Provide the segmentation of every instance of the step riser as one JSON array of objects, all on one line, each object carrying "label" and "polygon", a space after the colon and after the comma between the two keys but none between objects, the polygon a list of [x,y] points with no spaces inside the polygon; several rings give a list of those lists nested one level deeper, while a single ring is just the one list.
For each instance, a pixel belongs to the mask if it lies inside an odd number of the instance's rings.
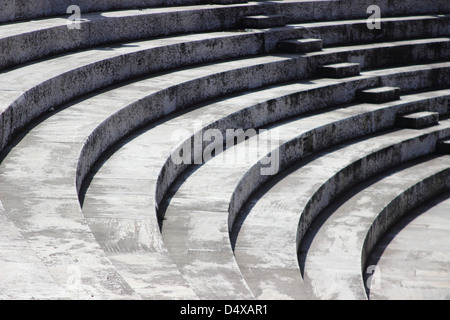
[{"label": "step riser", "polygon": [[[11,37],[0,39],[0,70],[9,67],[51,55],[67,52],[71,50],[86,48],[118,41],[128,41],[160,36],[183,32],[184,24],[168,23],[163,18],[156,15],[144,15],[135,17],[121,18],[109,20],[96,18],[92,21],[81,22],[81,30],[69,30],[63,22],[62,26],[25,33]],[[271,52],[275,50],[277,43],[280,39],[298,38],[304,38],[312,34],[320,34],[326,46],[339,44],[378,41],[379,36],[367,28],[366,22],[359,22],[331,27],[327,26],[313,26],[301,27],[297,26],[286,28],[268,30],[261,33],[256,31],[263,44],[254,46],[261,47],[260,52]],[[448,35],[450,31],[450,17],[437,19],[418,20],[408,21],[382,22],[382,30],[390,30],[389,34],[383,35],[383,41],[391,41],[400,40],[406,37],[419,38],[424,36],[428,38]],[[185,31],[198,32],[212,31],[207,24],[202,23]],[[122,32],[103,33],[105,28],[120,28]],[[160,23],[163,28],[148,28],[149,23],[154,24]],[[238,34],[235,41],[239,42],[241,37],[247,37],[249,34]],[[174,20],[169,14],[165,19]],[[56,38],[60,40],[56,43],[52,40]]]},{"label": "step riser", "polygon": [[437,125],[439,122],[439,113],[435,113],[427,112],[425,115],[423,112],[419,114],[420,116],[415,117],[409,116],[407,115],[398,117],[396,125],[401,128],[418,129],[424,128],[430,126]]},{"label": "step riser", "polygon": [[[249,118],[250,122],[246,125],[249,128],[263,126],[275,121],[301,114],[306,112],[341,104],[349,103],[353,101],[355,92],[355,87],[363,87],[369,83],[378,83],[378,78],[364,80],[356,80],[343,83],[328,89],[325,95],[322,89],[305,92],[300,92],[299,94],[287,97],[289,99],[279,99],[275,101],[271,101],[269,105],[264,105],[254,106],[257,108],[262,108],[262,110],[255,114],[266,114],[264,121],[258,120],[257,122]],[[158,178],[158,182],[155,197],[155,206],[157,209],[167,191],[167,189],[179,175],[182,172],[186,169],[186,165],[176,165],[168,158]],[[410,74],[409,76],[401,75],[393,77],[382,77],[383,81],[390,82],[401,83],[405,82],[405,86],[412,84],[407,80],[419,76]],[[435,107],[442,113],[446,112],[444,107],[441,102]],[[226,127],[222,128],[223,132],[227,128],[232,128],[235,126],[231,123],[225,123]],[[242,192],[243,200],[247,197],[246,191],[254,189],[249,188]],[[303,105],[298,101],[308,101],[308,106]],[[239,200],[235,208],[240,208],[242,204]],[[269,110],[277,110],[275,114]],[[297,106],[297,109],[293,109],[292,106]],[[428,86],[425,82],[420,84]],[[389,123],[392,127],[395,123]],[[343,91],[349,94],[342,94]],[[414,88],[406,88],[411,90]],[[416,87],[413,89],[420,89]]]},{"label": "step riser", "polygon": [[[190,64],[205,60],[201,53],[202,47],[194,45],[190,54],[185,51],[180,53],[175,47],[169,48],[173,58],[167,61],[164,57],[167,52],[167,47],[144,51],[103,61],[86,66],[52,79],[37,86],[18,99],[2,113],[3,125],[1,129],[1,149],[5,146],[13,136],[30,122],[51,108],[55,107],[84,94],[111,84],[115,81],[121,81],[155,72],[163,71],[168,69]],[[301,57],[292,60],[289,67],[281,67],[276,71],[265,74],[273,75],[266,84],[282,81],[288,81],[297,78],[302,78],[314,75],[318,66],[345,59],[354,56],[360,58],[367,54],[367,59],[371,60],[370,55],[379,53],[365,50],[361,50],[353,53],[345,52],[329,55],[325,54],[315,57],[316,63],[312,61],[306,66],[300,61]],[[229,53],[224,51],[219,41],[213,41],[218,56],[232,56],[235,51],[235,47],[228,47]],[[427,60],[430,51],[425,48],[429,46],[424,46],[421,51],[425,56],[411,56],[411,59]],[[450,53],[448,42],[442,44],[442,58],[448,58]],[[374,67],[378,67],[382,64],[391,63],[392,60],[379,59]],[[141,65],[142,60],[153,62],[145,67]],[[280,72],[283,70],[289,70],[296,74]],[[409,61],[407,55],[401,60],[404,62]],[[178,52],[179,56],[175,60],[174,52]],[[154,57],[160,57],[163,61],[158,61]],[[95,71],[97,73],[94,78],[91,73]],[[439,53],[432,52],[433,58]],[[302,65],[296,68],[296,62]],[[387,47],[384,52],[389,53]],[[28,107],[34,105],[33,109]],[[65,95],[60,94],[65,91]],[[199,54],[196,50],[200,50]]]},{"label": "step riser", "polygon": [[[347,119],[338,123],[334,126],[318,129],[314,132],[306,133],[294,140],[281,145],[279,150],[280,158],[279,166],[281,171],[305,156],[351,139],[367,135],[394,127],[397,113],[412,108],[416,108],[420,110],[425,107],[434,109],[443,112],[442,107],[442,99],[432,99],[425,102],[409,104],[402,104],[386,109],[374,111],[366,114],[356,119]],[[253,166],[246,176],[240,182],[234,192],[230,203],[229,220],[229,225],[230,231],[241,208],[255,190],[271,177],[260,175],[260,164]],[[302,240],[304,233],[308,229],[311,222],[316,216],[329,202],[320,202],[317,204],[309,204],[305,214],[306,220],[301,223],[299,228],[298,243]],[[304,138],[312,136],[313,145],[311,151],[304,154]],[[436,142],[432,142],[426,152],[432,152],[435,150]],[[316,199],[330,199],[331,197],[319,195]],[[442,139],[443,135],[434,139]],[[424,145],[429,146],[426,142]]]},{"label": "step riser", "polygon": [[[314,70],[302,70],[305,65],[297,60],[293,60],[288,62],[282,62],[286,66],[281,68],[281,64],[277,69],[279,71],[259,70],[260,77],[255,75],[256,74],[248,73],[253,75],[252,82],[255,82],[255,79],[263,79],[270,81],[265,83],[261,80],[258,85],[262,85],[282,81],[288,81],[293,79],[306,77],[315,74],[315,66],[325,64],[330,62],[329,59],[338,59],[338,57],[329,57],[325,56],[318,56],[315,64],[311,61],[308,65],[308,69],[310,67]],[[11,116],[6,113],[3,116],[7,125],[3,127],[4,133],[2,137],[5,145],[14,134],[14,132],[7,129],[15,127],[14,130],[20,130],[21,126],[26,126],[25,120],[23,124],[11,123]],[[124,120],[124,124],[129,128],[128,131],[129,132],[153,120],[157,117],[154,113],[150,114],[144,111],[140,120],[135,123],[130,123],[135,118],[131,118],[128,120]],[[251,88],[255,88],[255,85],[249,84],[240,87],[237,85],[230,91],[239,90],[246,87]],[[280,78],[265,79],[267,74],[278,75]],[[290,70],[298,73],[289,74],[285,73],[278,73],[280,70]],[[83,169],[77,179],[83,180],[85,175],[85,169]],[[105,146],[111,146],[111,142],[102,142],[101,144]],[[14,119],[28,119],[22,116],[18,118],[14,116]],[[116,137],[114,137],[112,141],[113,143],[117,142]],[[207,94],[211,94],[207,97],[210,98],[213,96],[212,92]],[[342,55],[348,57],[348,53],[342,53]],[[300,63],[301,67],[296,67],[296,63]],[[103,152],[104,150],[102,146],[99,151]],[[77,183],[78,189],[82,184]],[[90,164],[85,167],[88,168],[93,164]],[[121,138],[121,136],[117,136],[117,140]],[[43,105],[48,107],[49,103]],[[93,145],[91,149],[96,149]],[[18,110],[21,108],[19,105]],[[141,111],[137,113],[143,113]],[[274,66],[270,66],[272,67],[277,68]]]},{"label": "step riser", "polygon": [[339,79],[356,76],[360,75],[361,68],[360,64],[349,64],[351,65],[339,66],[333,65],[323,66],[318,68],[318,74],[323,77],[335,78]]}]

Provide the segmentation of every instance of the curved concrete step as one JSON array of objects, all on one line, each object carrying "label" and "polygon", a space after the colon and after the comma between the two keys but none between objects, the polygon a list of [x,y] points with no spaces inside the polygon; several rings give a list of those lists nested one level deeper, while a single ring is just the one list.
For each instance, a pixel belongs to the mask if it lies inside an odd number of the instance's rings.
[{"label": "curved concrete step", "polygon": [[[144,223],[141,229],[143,237],[147,236],[148,252],[142,253],[142,260],[149,264],[136,264],[131,276],[120,269],[121,277],[103,249],[98,244],[81,211],[75,183],[77,158],[87,136],[103,120],[125,104],[130,103],[130,97],[123,93],[125,89],[121,92],[110,91],[79,102],[49,117],[29,130],[16,145],[10,147],[0,166],[0,195],[7,214],[62,288],[66,290],[68,297],[75,299],[88,299],[92,297],[104,299],[130,299],[147,298],[146,293],[153,289],[153,298],[164,296],[168,299],[176,297],[196,300],[196,295],[191,291],[165,253],[163,245],[152,237],[152,226]],[[130,287],[133,283],[132,278],[139,272],[149,275],[152,271],[152,287]],[[77,270],[81,276],[73,286],[71,270]],[[160,292],[154,277],[166,282],[164,290]],[[129,256],[127,262],[131,265],[133,257]],[[128,93],[134,92],[128,87]],[[114,100],[118,105],[110,104]],[[165,273],[155,271],[163,269]]]},{"label": "curved concrete step", "polygon": [[5,22],[32,19],[60,15],[64,15],[68,14],[68,7],[75,5],[80,7],[82,15],[98,11],[111,11],[131,9],[148,10],[150,7],[152,10],[165,9],[170,9],[170,7],[189,6],[195,5],[199,6],[205,3],[203,0],[139,0],[117,1],[102,1],[80,0],[75,1],[69,0],[60,0],[56,1],[42,0],[37,0],[32,3],[25,0],[5,0],[0,8],[0,22]]},{"label": "curved concrete step", "polygon": [[[211,32],[210,39],[218,36],[213,31],[226,28],[213,28],[204,23],[187,27],[185,22],[181,26],[171,23],[165,28],[147,27],[149,23],[156,24],[155,12],[129,11],[108,13],[102,15],[94,14],[86,14],[79,30],[72,30],[67,27],[65,18],[54,18],[35,21],[0,25],[0,44],[2,48],[0,55],[0,70],[53,55],[116,42],[130,41],[164,36],[167,37],[171,34],[192,32],[199,33]],[[325,47],[340,44],[394,41],[409,39],[427,38],[444,36],[450,34],[449,25],[450,14],[436,16],[421,16],[386,18],[380,20],[381,28],[380,32],[375,33],[368,29],[366,19],[292,24],[282,28],[274,28],[266,30],[246,30],[246,32],[231,32],[227,35],[237,38],[253,36],[262,43],[253,45],[259,47],[259,52],[271,52],[275,50],[277,42],[281,39],[287,39],[311,37],[323,40]],[[109,32],[105,34],[104,29],[116,30],[120,28],[121,32]],[[173,21],[169,11],[166,18]],[[160,22],[163,26],[168,23]],[[202,21],[194,17],[196,21]]]},{"label": "curved concrete step", "polygon": [[[253,168],[261,169],[261,165],[254,165],[254,160],[246,161],[245,157],[248,153],[247,146],[243,143],[224,151],[224,155],[230,152],[240,158],[236,161],[224,162],[222,157],[215,157],[186,175],[182,175],[179,182],[171,188],[172,192],[165,212],[162,230],[164,240],[172,257],[180,270],[204,296],[215,297],[225,293],[217,282],[210,280],[218,277],[222,269],[226,269],[227,283],[236,283],[240,278],[236,267],[232,265],[233,257],[228,238],[229,225],[233,223],[237,201],[236,194],[243,193],[242,182],[242,177],[250,177],[245,185],[246,190],[253,190],[254,184],[260,183],[262,178],[255,178],[261,173],[251,172]],[[367,128],[366,124],[355,125],[356,115],[361,113],[361,106],[357,106],[354,114],[350,116],[349,109],[343,110],[330,111],[317,116],[317,122],[310,118],[291,121],[279,127],[280,139],[283,143],[280,148],[280,157],[281,169],[285,165],[287,158],[302,158],[300,142],[295,146],[287,141],[303,141],[303,137],[309,135],[316,130],[315,134],[325,137],[327,130],[334,128],[338,140],[351,138],[353,134],[360,135],[365,133],[346,133],[348,127]],[[331,145],[338,142],[327,135],[327,139],[320,139]],[[228,261],[219,268],[210,261]],[[373,110],[368,113],[375,118],[378,111]],[[392,115],[391,123],[395,122],[395,116]],[[336,133],[346,132],[343,137]],[[375,106],[367,105],[369,109]],[[335,121],[329,119],[340,119]]]},{"label": "curved concrete step", "polygon": [[[79,122],[77,125],[71,125],[75,132],[70,135],[61,135],[61,122],[53,126],[42,129],[48,133],[43,134],[39,134],[39,139],[44,139],[49,132],[52,138],[59,142],[65,142],[67,138],[70,142],[74,142],[72,148],[66,143],[55,144],[49,147],[46,151],[52,150],[54,148],[65,148],[61,153],[68,156],[72,154],[79,147],[78,143],[83,141],[86,136],[86,131],[82,130],[93,130],[93,128],[97,128],[100,123],[107,117],[122,109],[123,107],[128,105],[134,101],[137,101],[148,96],[149,92],[147,91],[142,92],[142,88],[148,88],[142,81],[134,85],[132,84],[125,89],[126,94],[121,94],[116,91],[113,93],[107,93],[106,96],[102,96],[95,102],[92,100],[88,100],[84,107],[87,113],[80,115],[84,120]],[[162,88],[167,88],[164,81],[161,82],[163,86],[158,89],[155,85],[155,78],[151,78],[149,84],[156,92]],[[70,184],[67,184],[66,187],[59,186],[58,188],[60,193],[63,189],[63,193],[67,192],[67,194],[73,196],[72,190],[70,188]],[[73,174],[70,173],[71,168],[67,168],[57,173],[63,175],[61,176],[69,177]],[[37,186],[41,185],[36,181],[46,179],[37,175],[35,176],[26,176],[30,179],[35,180],[34,184]],[[212,70],[211,65],[209,65],[204,67],[206,74],[213,74],[218,70]],[[183,72],[188,79],[192,78],[191,70],[183,70],[179,74],[180,76]],[[258,65],[267,58],[263,57],[251,58]],[[106,101],[113,99],[117,103],[114,108],[108,103],[105,104],[105,100],[101,100],[106,97]],[[235,69],[238,62],[234,61],[225,63],[224,64]],[[12,187],[16,182],[12,172],[8,179],[12,179],[9,183]],[[38,190],[33,187],[33,190],[23,191],[23,196],[31,193],[32,194]],[[96,111],[98,111],[100,115],[94,117],[92,111],[92,106],[96,106]],[[255,66],[255,70],[262,75],[269,69],[264,69],[262,70]],[[31,189],[34,183],[30,183],[27,187],[22,185],[19,187]],[[239,83],[232,83],[237,88],[242,88],[243,86]],[[275,60],[285,61],[290,59],[276,57]],[[71,183],[66,179],[61,179],[62,184]],[[248,67],[248,60],[240,61]],[[133,129],[129,127],[125,129],[127,133]],[[7,194],[3,196],[7,198],[12,195]],[[44,198],[39,198],[42,203],[44,203]],[[173,80],[173,74],[170,74],[171,78],[169,79]],[[181,82],[185,81],[181,75]],[[42,169],[35,169],[41,173]],[[16,198],[17,194],[13,194],[13,198]],[[86,119],[90,119],[90,122],[86,122]],[[268,57],[269,60],[274,58],[272,57]],[[202,80],[207,81],[209,79],[207,78]],[[167,102],[170,108],[170,101]],[[72,203],[75,209],[75,202]],[[191,87],[186,86],[186,90]],[[131,96],[130,92],[135,92]],[[128,123],[124,123],[125,128]],[[45,161],[50,161],[50,157]],[[160,97],[165,98],[164,94]],[[97,142],[102,142],[101,140],[97,140]],[[66,151],[71,148],[70,152]],[[23,166],[21,170],[27,166]],[[54,191],[46,191],[50,193]],[[30,207],[26,210],[31,210]],[[155,97],[150,95],[151,98]],[[16,165],[19,164],[18,160]],[[19,202],[20,203],[24,203],[23,201]],[[287,75],[283,75],[284,78]],[[162,113],[164,115],[164,109]],[[71,163],[70,161],[65,163]],[[31,164],[35,166],[35,163]],[[51,212],[57,212],[57,210]],[[164,78],[163,74],[161,77]],[[32,139],[31,135],[29,138]],[[119,101],[124,101],[120,103]],[[20,160],[24,161],[25,159]],[[264,60],[257,60],[262,59]]]},{"label": "curved concrete step", "polygon": [[[245,205],[232,230],[231,238],[237,262],[248,284],[256,296],[262,299],[302,299],[314,297],[303,284],[297,257],[297,226],[303,209],[313,197],[329,201],[344,190],[381,171],[400,163],[430,152],[434,152],[437,140],[450,134],[448,123],[432,128],[427,131],[405,130],[394,130],[363,138],[321,152],[298,162],[294,166],[259,190]],[[319,193],[322,189],[333,190],[333,195]],[[436,98],[444,92],[436,92]],[[393,154],[402,155],[394,158]]]},{"label": "curved concrete step", "polygon": [[325,219],[310,240],[305,260],[305,284],[310,285],[315,296],[320,299],[367,299],[363,278],[363,274],[367,256],[371,251],[377,241],[397,220],[410,210],[439,195],[450,190],[450,156],[444,155],[423,159],[385,173],[350,192],[348,196],[334,204],[325,215]]},{"label": "curved concrete step", "polygon": [[450,299],[449,251],[449,242],[448,238],[450,222],[449,217],[450,207],[449,192],[404,215],[380,240],[366,263],[365,284],[369,284],[368,297],[372,300],[445,300]]},{"label": "curved concrete step", "polygon": [[[292,114],[291,101],[297,101],[301,99],[298,92],[304,90],[303,94],[309,93],[312,101],[312,91],[315,87],[320,97],[320,88],[332,86],[332,82],[319,80],[316,85],[303,83],[286,86],[281,85],[263,90],[256,90],[252,93],[244,93],[231,99],[217,101],[213,103],[208,103],[195,110],[179,115],[172,119],[165,119],[153,125],[139,137],[126,144],[121,149],[98,168],[95,169],[95,176],[90,185],[84,200],[83,212],[90,226],[104,250],[112,255],[117,251],[134,251],[146,246],[145,240],[140,238],[140,231],[124,233],[124,229],[130,230],[129,225],[133,219],[138,224],[149,219],[146,208],[152,205],[154,200],[150,195],[155,194],[156,179],[164,163],[174,148],[177,141],[170,141],[171,135],[176,129],[192,131],[192,124],[196,130],[204,129],[201,126],[225,128],[229,126],[234,127],[239,124],[246,128],[269,121],[274,121],[274,117]],[[368,73],[365,80],[353,81],[356,86],[363,86],[373,82],[373,77]],[[265,119],[256,115],[267,112],[262,110],[271,107],[273,114]],[[253,104],[255,109],[250,118],[242,117]],[[336,94],[328,97],[333,100],[342,95],[340,90],[335,90]],[[318,99],[317,103],[308,105],[309,108],[319,107],[322,100]],[[345,87],[344,82],[335,81],[333,85]],[[394,69],[389,71],[385,70],[385,74],[394,74],[399,71]],[[196,121],[203,121],[199,128],[195,128]],[[305,106],[299,106],[299,111],[304,112]],[[265,100],[271,100],[271,104],[266,104]],[[275,102],[280,105],[274,109]],[[152,224],[157,225],[156,220]],[[286,100],[290,93],[291,97]],[[119,90],[117,94],[122,95]]]},{"label": "curved concrete step", "polygon": [[[169,80],[163,80],[162,85],[154,86],[159,81],[157,77],[151,82],[153,93],[149,92],[115,114],[102,123],[90,136],[81,153],[77,176],[77,188],[79,189],[85,176],[89,171],[94,162],[99,158],[101,154],[127,134],[140,127],[176,110],[180,110],[195,103],[210,99],[219,95],[251,88],[255,88],[277,82],[310,76],[316,73],[314,66],[325,64],[331,60],[340,60],[341,55],[346,58],[354,56],[358,60],[367,58],[371,61],[365,64],[365,67],[372,63],[378,67],[391,61],[382,59],[375,60],[369,59],[374,55],[379,55],[380,46],[362,45],[363,46],[331,48],[319,53],[315,53],[304,56],[262,56],[215,64],[213,69],[212,64],[199,68],[183,70],[169,74],[172,80],[179,77],[180,86],[173,83],[171,87],[165,84]],[[437,46],[436,42],[443,45],[441,52],[430,51],[433,57],[449,54],[450,50],[445,50],[450,41],[437,39],[430,44],[423,40],[406,44],[401,42],[385,44],[384,53],[398,49],[397,45],[404,45],[411,50],[411,55],[402,57],[402,60],[415,60],[423,57],[416,55],[416,48],[423,48],[423,52],[427,52],[426,46]],[[431,86],[438,85],[439,77],[423,80]],[[285,117],[286,113],[277,115],[277,120]],[[197,79],[189,81],[194,73],[195,69]],[[195,87],[209,88],[206,90],[194,90]],[[366,86],[374,86],[373,82],[367,82]],[[221,86],[214,86],[213,83],[221,83]],[[229,81],[233,77],[240,80]],[[296,114],[291,111],[287,115]],[[265,76],[271,74],[270,79]],[[429,79],[435,81],[430,84]],[[152,111],[148,112],[149,107]]]},{"label": "curved concrete step", "polygon": [[[155,191],[159,172],[178,141],[170,141],[171,134],[178,129],[192,132],[192,124],[195,130],[202,130],[202,126],[216,128],[226,128],[230,126],[242,125],[246,128],[254,124],[258,126],[267,121],[275,121],[279,116],[283,117],[296,112],[304,112],[310,108],[319,107],[324,101],[319,98],[313,103],[313,96],[324,96],[320,92],[320,88],[336,86],[335,94],[328,95],[330,101],[344,97],[351,100],[351,95],[342,95],[342,90],[356,90],[346,88],[345,82],[341,80],[328,81],[318,80],[318,83],[301,83],[288,86],[277,86],[263,90],[256,90],[252,94],[246,93],[229,100],[219,101],[213,104],[207,104],[200,108],[189,112],[183,115],[178,115],[172,120],[163,120],[154,125],[139,139],[133,140],[120,150],[115,161],[115,155],[104,164],[96,174],[87,193],[83,208],[84,214],[87,218],[91,227],[102,246],[107,251],[126,250],[120,243],[124,235],[121,221],[131,221],[119,213],[126,211],[138,222],[143,219],[155,219],[157,215],[148,217],[148,212],[141,210],[155,201],[150,195],[155,193],[161,196],[165,193]],[[414,77],[421,75],[405,68],[374,72],[380,74],[384,73],[385,77],[380,77],[373,78],[371,72],[357,80],[350,81],[350,88],[361,86],[366,86],[371,83],[378,83],[381,79],[388,82],[389,74],[394,75],[399,72]],[[299,105],[297,111],[291,108],[291,101],[302,101],[300,91],[311,96],[309,106]],[[139,238],[139,233],[131,233],[127,236],[132,248],[139,248],[142,242]],[[254,111],[250,112],[251,116],[242,117],[243,113],[248,114],[245,109],[253,105]],[[267,114],[266,108],[273,111],[265,118],[261,118],[259,114]],[[204,122],[196,129],[195,124],[197,120]],[[169,178],[174,179],[177,174],[171,173]],[[429,70],[430,66],[424,66],[423,70]],[[133,183],[133,179],[138,179],[137,183]],[[173,172],[171,167],[166,172]],[[150,140],[152,148],[148,148]],[[322,107],[332,102],[326,102]],[[267,105],[266,100],[272,101]],[[421,85],[428,85],[424,81]],[[286,100],[290,92],[291,97]],[[137,158],[136,154],[143,155]]]},{"label": "curved concrete step", "polygon": [[[2,204],[0,202],[0,228],[2,232],[0,239],[0,263],[1,267],[0,282],[0,299],[4,300],[57,299],[69,299],[70,295],[59,284],[23,237],[12,221],[7,216]],[[68,271],[73,273],[75,281],[78,269],[73,268]]]},{"label": "curved concrete step", "polygon": [[[170,6],[199,4],[191,7],[197,9],[221,12],[221,19],[238,11],[242,15],[277,14],[283,15],[286,21],[290,22],[300,19],[306,21],[321,19],[363,18],[367,16],[367,8],[374,3],[369,0],[362,0],[354,1],[350,4],[339,1],[331,0],[318,1],[314,0],[286,0],[274,2],[266,0],[239,4],[213,5],[201,5],[202,1],[198,0],[169,0],[165,1],[157,0],[139,0],[114,2],[108,1],[97,1],[77,0],[77,4],[86,12],[134,8],[145,8],[155,6]],[[65,14],[68,6],[75,4],[65,0],[60,1],[36,0],[32,5],[25,0],[5,0],[0,6],[0,22],[31,19],[48,16]],[[450,7],[445,0],[436,0],[426,5],[419,0],[410,0],[408,4],[398,3],[394,5],[388,0],[378,0],[377,4],[386,16],[396,16],[408,14],[417,14],[446,13],[450,12]],[[180,7],[175,9],[179,11]]]}]

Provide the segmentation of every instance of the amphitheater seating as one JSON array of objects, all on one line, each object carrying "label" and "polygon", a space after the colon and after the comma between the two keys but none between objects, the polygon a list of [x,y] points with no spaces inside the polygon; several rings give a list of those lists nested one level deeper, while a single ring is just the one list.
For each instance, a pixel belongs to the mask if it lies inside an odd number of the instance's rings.
[{"label": "amphitheater seating", "polygon": [[[0,299],[282,299],[338,299],[399,298],[398,282],[412,280],[388,274],[396,254],[411,251],[395,237],[400,223],[429,203],[430,219],[442,211],[450,188],[448,148],[449,138],[450,4],[447,0],[398,2],[376,0],[383,13],[380,30],[367,27],[369,0],[307,0],[273,1],[213,0],[54,1],[18,1],[4,1],[0,6],[0,225],[3,232],[0,238]],[[449,277],[448,270],[433,271],[432,265],[445,260],[434,257],[417,263],[425,276]],[[368,268],[375,265],[382,269],[381,277],[394,280],[375,289],[367,279]],[[75,4],[82,10],[79,28],[68,28],[68,7]],[[449,298],[448,281],[434,281],[434,298]],[[426,297],[421,286],[409,286],[408,297]],[[387,235],[392,237],[393,251],[381,252]],[[237,133],[230,145],[223,138],[230,129]],[[439,251],[438,243],[422,250]],[[215,149],[204,152],[213,140]]]}]

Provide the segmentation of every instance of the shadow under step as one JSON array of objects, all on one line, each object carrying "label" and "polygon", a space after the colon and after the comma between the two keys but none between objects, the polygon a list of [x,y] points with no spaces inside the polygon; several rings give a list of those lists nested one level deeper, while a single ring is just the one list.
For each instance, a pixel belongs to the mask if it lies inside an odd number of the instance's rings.
[{"label": "shadow under step", "polygon": [[443,140],[438,142],[437,149],[438,153],[443,154],[450,155],[450,139],[446,140]]}]

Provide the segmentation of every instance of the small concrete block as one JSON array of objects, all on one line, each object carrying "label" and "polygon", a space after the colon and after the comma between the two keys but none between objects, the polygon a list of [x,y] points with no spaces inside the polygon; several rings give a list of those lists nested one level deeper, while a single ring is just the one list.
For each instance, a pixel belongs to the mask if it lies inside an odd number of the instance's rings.
[{"label": "small concrete block", "polygon": [[309,52],[322,51],[323,43],[322,39],[311,39],[299,39],[283,40],[278,42],[277,46],[280,51],[291,53],[305,53]]},{"label": "small concrete block", "polygon": [[344,78],[356,76],[360,75],[361,67],[359,63],[341,63],[337,64],[325,65],[318,68],[318,72],[320,76],[324,77],[333,78]]},{"label": "small concrete block", "polygon": [[284,19],[283,16],[279,15],[260,15],[256,16],[248,16],[244,17],[242,23],[245,28],[263,29],[275,27],[280,27],[285,25]]},{"label": "small concrete block", "polygon": [[450,155],[450,139],[447,140],[439,141],[437,145],[437,151],[442,154],[445,154]]},{"label": "small concrete block", "polygon": [[356,96],[359,101],[369,103],[382,103],[401,99],[400,98],[400,93],[401,89],[398,87],[380,87],[376,88],[368,89],[358,91]]},{"label": "small concrete block", "polygon": [[397,119],[397,126],[404,128],[418,129],[438,124],[439,120],[439,112],[418,112],[416,113],[399,116]]}]

